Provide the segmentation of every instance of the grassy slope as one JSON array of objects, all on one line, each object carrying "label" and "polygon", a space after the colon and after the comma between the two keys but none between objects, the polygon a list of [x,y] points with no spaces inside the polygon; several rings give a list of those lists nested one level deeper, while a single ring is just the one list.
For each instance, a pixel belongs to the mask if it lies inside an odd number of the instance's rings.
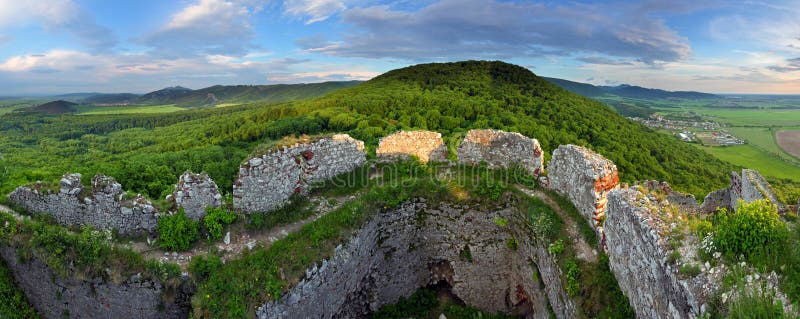
[{"label": "grassy slope", "polygon": [[758,171],[765,176],[769,177],[782,178],[796,180],[800,175],[800,167],[788,163],[780,160],[764,152],[749,145],[738,145],[740,146],[720,147],[700,147],[705,151],[713,155],[718,158],[742,167],[758,168]]},{"label": "grassy slope", "polygon": [[171,103],[167,105],[141,106],[91,106],[89,105],[77,107],[78,115],[90,115],[113,114],[138,114],[161,113],[167,113],[186,110],[185,108],[177,107]]}]

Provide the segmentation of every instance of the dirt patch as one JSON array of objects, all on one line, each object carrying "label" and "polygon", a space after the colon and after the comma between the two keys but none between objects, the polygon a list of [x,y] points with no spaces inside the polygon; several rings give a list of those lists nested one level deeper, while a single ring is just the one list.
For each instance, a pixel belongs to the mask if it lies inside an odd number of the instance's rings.
[{"label": "dirt patch", "polygon": [[779,131],[776,133],[777,143],[784,151],[797,158],[800,159],[800,130],[789,130],[785,131]]}]

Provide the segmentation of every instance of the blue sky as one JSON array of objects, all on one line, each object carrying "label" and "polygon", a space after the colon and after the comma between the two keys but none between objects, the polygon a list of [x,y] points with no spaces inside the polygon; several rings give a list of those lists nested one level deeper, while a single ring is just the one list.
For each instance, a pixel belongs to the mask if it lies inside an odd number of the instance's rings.
[{"label": "blue sky", "polygon": [[456,0],[383,1],[369,0],[197,0],[162,1],[84,0],[0,0],[0,95],[79,92],[146,92],[174,85],[198,88],[219,84],[263,84],[315,82],[333,80],[365,80],[392,69],[420,63],[473,59],[502,60],[527,67],[537,74],[602,85],[630,84],[673,90],[694,90],[718,93],[769,93],[800,94],[800,1],[534,1]]}]

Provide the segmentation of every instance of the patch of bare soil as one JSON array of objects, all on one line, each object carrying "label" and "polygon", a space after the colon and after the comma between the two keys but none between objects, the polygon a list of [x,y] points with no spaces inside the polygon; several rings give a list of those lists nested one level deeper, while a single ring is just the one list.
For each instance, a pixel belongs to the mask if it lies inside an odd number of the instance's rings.
[{"label": "patch of bare soil", "polygon": [[778,131],[776,134],[777,143],[783,150],[791,155],[800,159],[800,130],[789,130],[785,131]]}]

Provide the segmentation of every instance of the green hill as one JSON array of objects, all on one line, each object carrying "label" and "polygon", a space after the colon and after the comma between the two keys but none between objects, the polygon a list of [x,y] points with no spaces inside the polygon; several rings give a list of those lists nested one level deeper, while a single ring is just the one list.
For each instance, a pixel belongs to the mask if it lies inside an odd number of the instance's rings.
[{"label": "green hill", "polygon": [[[17,185],[38,180],[56,180],[65,172],[76,171],[88,176],[100,171],[115,177],[128,188],[154,198],[161,198],[171,191],[178,175],[186,170],[205,171],[215,180],[223,191],[229,191],[241,163],[258,145],[290,135],[346,132],[366,142],[368,148],[374,150],[379,138],[400,129],[427,129],[441,132],[453,153],[460,138],[471,128],[493,128],[519,132],[538,139],[548,155],[559,145],[571,143],[590,147],[617,163],[624,181],[648,179],[665,180],[676,188],[702,196],[707,192],[727,185],[727,175],[733,168],[698,149],[626,119],[602,103],[568,92],[521,67],[501,62],[470,61],[466,62],[417,65],[388,72],[369,81],[313,99],[275,104],[262,103],[152,115],[115,115],[44,117],[15,114],[0,117],[0,153],[4,154],[9,170],[8,182],[0,188],[0,193],[8,192]],[[45,166],[31,166],[30,163],[49,163]]]},{"label": "green hill", "polygon": [[54,101],[38,105],[22,109],[19,111],[25,112],[42,113],[52,115],[65,114],[70,113],[74,113],[78,104],[62,100]]},{"label": "green hill", "polygon": [[329,82],[305,84],[254,85],[245,85],[225,86],[219,85],[201,89],[193,90],[181,87],[172,87],[149,93],[130,101],[134,104],[154,105],[171,104],[186,107],[196,107],[211,106],[224,103],[232,104],[256,102],[282,102],[317,97],[339,89],[353,86],[359,83],[358,81],[349,81],[345,82]]}]

